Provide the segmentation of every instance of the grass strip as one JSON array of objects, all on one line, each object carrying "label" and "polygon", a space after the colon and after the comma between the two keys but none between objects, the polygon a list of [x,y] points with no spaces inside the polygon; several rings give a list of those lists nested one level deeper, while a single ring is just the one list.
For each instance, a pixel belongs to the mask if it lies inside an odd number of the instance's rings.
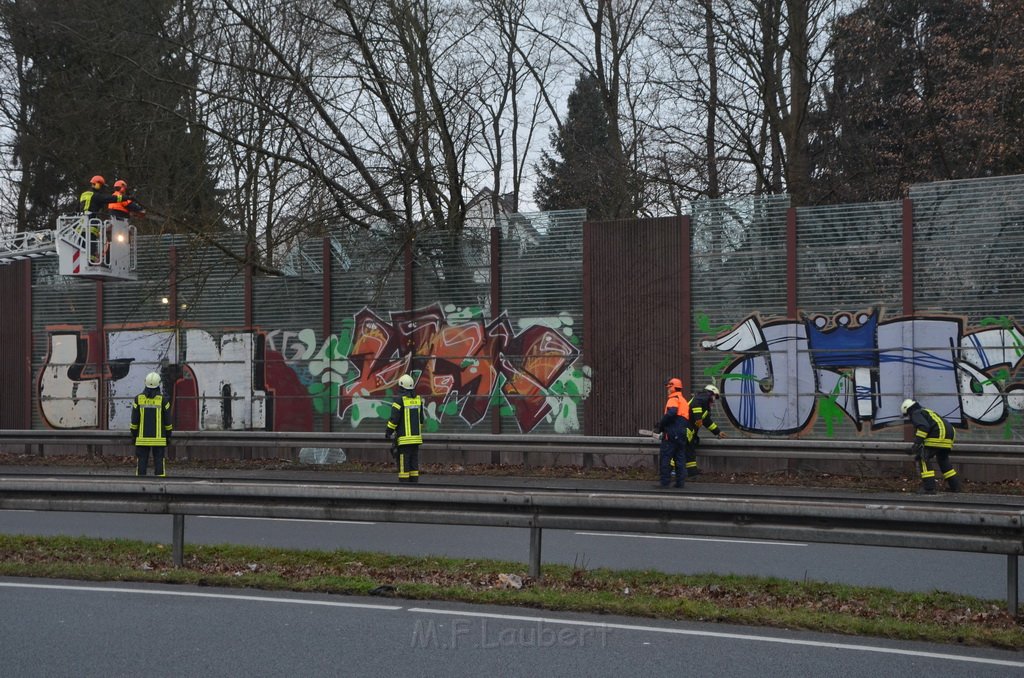
[{"label": "grass strip", "polygon": [[0,576],[63,578],[80,580],[150,582],[357,595],[369,595],[382,589],[401,598],[520,606],[547,610],[613,614],[646,618],[722,622],[877,637],[1024,649],[1024,618],[1008,614],[1003,602],[941,592],[905,593],[884,589],[758,577],[703,574],[671,575],[653,571],[618,571],[546,564],[541,581],[527,577],[524,564],[501,561],[399,556],[365,552],[295,550],[229,545],[186,547],[184,567],[176,568],[168,545],[127,540],[0,535]]}]

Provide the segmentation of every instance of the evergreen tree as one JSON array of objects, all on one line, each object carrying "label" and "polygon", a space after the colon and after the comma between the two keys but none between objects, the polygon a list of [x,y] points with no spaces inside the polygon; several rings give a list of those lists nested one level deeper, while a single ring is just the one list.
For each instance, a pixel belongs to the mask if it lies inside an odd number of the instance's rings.
[{"label": "evergreen tree", "polygon": [[585,208],[589,220],[604,220],[629,217],[635,215],[633,182],[629,168],[615,158],[622,156],[613,152],[617,141],[610,138],[608,121],[597,79],[593,75],[585,73],[578,78],[569,96],[565,123],[549,137],[556,157],[544,152],[537,170],[540,176],[533,196],[542,210],[553,210]]},{"label": "evergreen tree", "polygon": [[133,195],[154,214],[175,221],[209,223],[216,209],[212,202],[205,139],[189,118],[196,75],[176,57],[167,34],[168,19],[178,3],[174,0],[153,0],[144,4],[128,0],[32,0],[0,0],[0,20],[11,38],[11,46],[19,65],[20,124],[15,128],[14,158],[21,172],[19,223],[25,229],[49,228],[57,215],[77,208],[77,197],[93,174],[105,175],[109,188],[118,177],[127,180]]},{"label": "evergreen tree", "polygon": [[902,196],[909,184],[942,180],[1018,173],[1024,170],[1024,91],[1019,74],[1024,64],[1024,52],[1018,37],[1024,26],[1024,7],[1019,3],[946,2],[942,0],[872,0],[837,23],[833,37],[834,83],[826,95],[825,107],[814,114],[814,152],[817,202],[850,202],[893,199]]}]

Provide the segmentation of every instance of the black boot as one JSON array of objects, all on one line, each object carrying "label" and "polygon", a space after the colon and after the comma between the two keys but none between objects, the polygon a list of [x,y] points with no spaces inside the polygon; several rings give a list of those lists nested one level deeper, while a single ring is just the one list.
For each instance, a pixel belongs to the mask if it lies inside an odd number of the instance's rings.
[{"label": "black boot", "polygon": [[962,484],[961,480],[957,474],[947,479],[947,483],[948,491],[952,492],[957,493],[962,491]]}]

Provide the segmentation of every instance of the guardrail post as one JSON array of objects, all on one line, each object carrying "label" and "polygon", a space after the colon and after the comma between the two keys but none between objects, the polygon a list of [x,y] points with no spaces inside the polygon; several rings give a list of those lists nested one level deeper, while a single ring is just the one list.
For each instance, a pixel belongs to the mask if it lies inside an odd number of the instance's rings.
[{"label": "guardrail post", "polygon": [[1018,612],[1019,597],[1018,592],[1018,556],[1013,554],[1007,555],[1007,608],[1009,613],[1016,616]]},{"label": "guardrail post", "polygon": [[541,578],[541,528],[536,525],[531,525],[529,529],[529,576],[539,581]]},{"label": "guardrail post", "polygon": [[172,539],[172,553],[173,563],[175,567],[183,567],[184,526],[184,515],[180,514],[173,514]]}]

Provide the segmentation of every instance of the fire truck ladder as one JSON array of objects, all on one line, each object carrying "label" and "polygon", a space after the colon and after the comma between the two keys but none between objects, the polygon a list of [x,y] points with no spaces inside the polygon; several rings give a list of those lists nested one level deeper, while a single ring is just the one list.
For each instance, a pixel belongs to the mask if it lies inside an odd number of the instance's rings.
[{"label": "fire truck ladder", "polygon": [[37,231],[12,233],[0,233],[0,266],[22,260],[47,256],[53,256],[57,254],[55,238],[55,232],[51,230],[41,230]]}]

